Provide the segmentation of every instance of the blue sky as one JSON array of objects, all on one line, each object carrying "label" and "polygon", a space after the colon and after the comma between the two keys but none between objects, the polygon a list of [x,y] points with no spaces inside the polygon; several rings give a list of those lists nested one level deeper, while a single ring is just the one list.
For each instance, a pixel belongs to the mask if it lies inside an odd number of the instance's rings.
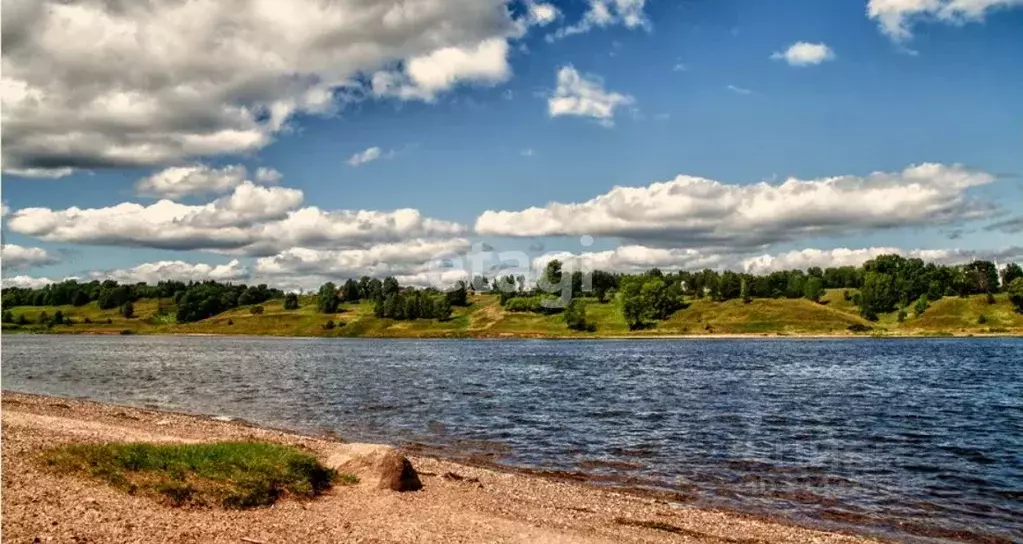
[{"label": "blue sky", "polygon": [[[475,241],[503,250],[598,252],[596,263],[627,271],[648,266],[747,268],[756,256],[778,257],[771,266],[850,263],[889,248],[951,262],[978,256],[1018,260],[1023,209],[1023,5],[1013,0],[943,0],[927,12],[917,0],[886,2],[585,0],[544,4],[487,0],[461,0],[409,24],[407,44],[368,24],[358,39],[375,44],[380,53],[372,59],[304,40],[245,43],[245,34],[218,37],[293,63],[270,71],[249,69],[230,53],[203,55],[202,35],[184,33],[177,39],[196,41],[173,59],[139,33],[135,47],[106,44],[90,33],[52,42],[27,36],[4,51],[4,278],[15,278],[111,277],[151,281],[154,271],[200,279],[213,266],[238,261],[212,277],[310,287],[326,278],[391,273],[418,283],[433,259],[401,249],[404,243],[465,253]],[[155,203],[163,193],[139,194],[138,181],[176,166],[213,171],[240,164],[251,178],[260,166],[280,172],[279,182],[254,184],[258,189],[301,190],[301,203],[271,213],[264,200],[252,201],[209,233],[194,232],[172,249],[148,235],[132,235],[139,223],[157,233],[169,233],[152,210],[125,220],[112,208],[86,221],[66,210]],[[361,210],[383,215],[405,207],[456,227],[439,229],[417,224],[402,230],[354,220],[365,236],[348,237],[348,224],[324,240],[265,226],[310,205],[326,213]],[[252,111],[303,98],[313,87],[327,89],[330,100],[289,109],[283,127],[251,129],[270,116],[264,112],[238,122],[238,107]],[[171,19],[158,2],[125,15],[106,14],[98,3],[79,2],[110,30]],[[256,144],[168,144],[223,130],[250,130],[265,138]],[[340,1],[327,15],[311,13],[340,44],[355,30],[329,27],[330,17],[358,16],[356,3]],[[179,205],[200,206],[234,194],[228,189],[171,191]],[[802,41],[828,54],[796,66],[772,56]],[[607,194],[616,186],[636,187],[640,192],[570,209],[525,215],[526,208],[578,204]],[[60,17],[26,9],[15,12],[29,30],[57,29]],[[707,178],[715,187],[683,183],[661,195],[643,189],[681,176]],[[127,55],[128,64],[152,66],[143,85],[112,61]],[[410,94],[376,89],[375,73],[397,77]],[[871,197],[895,204],[890,221],[870,216]],[[229,247],[214,240],[231,228],[253,243]],[[563,90],[577,109],[554,115],[551,102]],[[349,158],[375,146],[382,157],[353,167]],[[801,207],[770,207],[807,191],[816,194]],[[487,210],[509,212],[499,225],[476,222]],[[20,86],[42,93],[41,106],[10,90]],[[80,60],[62,53],[60,43],[93,52]],[[159,108],[120,108],[114,94]],[[940,166],[921,178],[904,172],[920,163]],[[789,177],[808,183],[793,193],[777,191]],[[577,84],[559,88],[558,73],[572,69]],[[185,88],[199,95],[196,108],[174,94]],[[558,13],[553,20],[530,20],[537,7]],[[853,175],[835,192],[820,180]],[[204,63],[226,66],[196,76],[189,70]],[[591,109],[618,96],[609,116]],[[594,245],[580,246],[582,231],[593,232]],[[854,209],[827,213],[838,199]],[[884,16],[871,17],[869,9],[892,5]],[[210,91],[195,83],[223,77]],[[211,20],[233,17],[209,7]],[[750,191],[760,181],[777,190]],[[773,233],[754,238],[741,229]],[[871,182],[871,172],[893,174]]]}]

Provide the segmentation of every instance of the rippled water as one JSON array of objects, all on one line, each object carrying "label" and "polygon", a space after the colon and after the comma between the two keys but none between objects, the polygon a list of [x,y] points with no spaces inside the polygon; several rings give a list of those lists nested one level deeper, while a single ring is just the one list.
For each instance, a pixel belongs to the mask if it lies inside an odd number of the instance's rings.
[{"label": "rippled water", "polygon": [[6,336],[2,339],[2,384],[4,389],[69,396],[244,418],[253,422],[308,431],[332,430],[349,439],[409,444],[427,451],[586,478],[606,484],[662,490],[701,504],[772,513],[831,527],[886,534],[904,540],[958,540],[1023,541],[1023,339],[819,340],[440,341],[171,337]]}]

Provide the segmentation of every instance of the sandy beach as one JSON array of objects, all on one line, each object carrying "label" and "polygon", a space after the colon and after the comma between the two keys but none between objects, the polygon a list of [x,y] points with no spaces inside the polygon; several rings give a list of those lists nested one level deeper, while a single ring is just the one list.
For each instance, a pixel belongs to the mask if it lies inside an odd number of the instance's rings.
[{"label": "sandy beach", "polygon": [[336,487],[317,499],[304,501],[285,498],[271,507],[248,510],[175,508],[141,496],[132,496],[92,480],[50,473],[38,463],[38,451],[54,445],[78,442],[138,441],[183,442],[253,439],[300,446],[325,459],[344,445],[333,439],[305,436],[210,418],[74,400],[3,392],[3,508],[2,531],[6,542],[397,542],[610,542],[811,543],[857,543],[874,541],[858,537],[817,531],[731,513],[707,510],[585,485],[471,466],[426,457],[408,456],[423,482],[423,490],[403,493],[377,489],[375,485]]}]

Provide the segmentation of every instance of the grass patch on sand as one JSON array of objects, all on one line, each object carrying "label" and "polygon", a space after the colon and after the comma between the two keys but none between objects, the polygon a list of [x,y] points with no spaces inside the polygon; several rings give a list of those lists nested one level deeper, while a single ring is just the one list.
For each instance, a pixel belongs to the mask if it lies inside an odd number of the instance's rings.
[{"label": "grass patch on sand", "polygon": [[259,442],[220,442],[197,444],[112,443],[104,444],[74,444],[46,450],[42,454],[42,464],[57,472],[84,475],[101,480],[128,493],[153,496],[176,506],[221,506],[229,508],[247,508],[270,505],[284,494],[305,498],[315,497],[330,488],[333,483],[350,484],[358,481],[354,476],[342,475],[322,465],[311,455],[293,447]]}]

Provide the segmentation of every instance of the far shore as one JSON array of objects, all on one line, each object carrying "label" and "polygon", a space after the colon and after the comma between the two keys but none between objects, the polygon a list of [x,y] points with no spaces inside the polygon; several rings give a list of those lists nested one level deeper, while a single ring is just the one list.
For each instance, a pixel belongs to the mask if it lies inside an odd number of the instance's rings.
[{"label": "far shore", "polygon": [[51,331],[5,330],[3,334],[17,335],[120,336],[191,337],[224,337],[319,339],[436,340],[647,340],[788,340],[811,339],[925,339],[958,338],[1023,338],[1023,331],[997,332],[959,332],[935,333],[931,332],[911,333],[883,333],[865,334],[843,333],[787,333],[783,332],[759,333],[652,334],[608,335],[558,335],[531,333],[469,334],[376,335],[290,335],[286,334],[216,333],[145,331],[127,331],[112,329],[91,329],[74,331],[68,330]]},{"label": "far shore", "polygon": [[652,494],[636,494],[473,463],[467,464],[425,456],[408,456],[424,483],[422,491],[403,493],[381,490],[368,486],[337,487],[324,496],[304,502],[285,498],[269,509],[241,510],[174,508],[143,497],[131,496],[94,481],[47,472],[36,460],[39,450],[65,443],[125,441],[178,442],[234,440],[260,440],[300,446],[323,458],[340,444],[335,438],[303,435],[201,416],[5,391],[3,395],[3,535],[13,541],[37,541],[282,542],[619,542],[865,543],[877,540],[795,526],[788,523],[738,513],[699,508]]}]

